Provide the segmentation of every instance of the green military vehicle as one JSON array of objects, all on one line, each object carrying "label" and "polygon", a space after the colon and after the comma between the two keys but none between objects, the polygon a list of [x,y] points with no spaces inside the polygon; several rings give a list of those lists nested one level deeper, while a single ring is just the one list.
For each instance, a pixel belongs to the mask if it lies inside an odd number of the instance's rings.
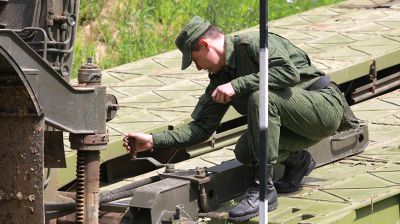
[{"label": "green military vehicle", "polygon": [[[103,71],[90,60],[79,69],[78,80],[70,80],[72,53],[76,32],[76,19],[79,9],[79,1],[10,1],[0,1],[0,132],[2,136],[0,154],[4,159],[0,163],[4,177],[0,185],[0,223],[228,223],[227,213],[245,191],[249,178],[243,171],[247,168],[234,159],[233,149],[236,141],[246,129],[246,119],[233,110],[229,110],[217,131],[206,142],[183,149],[169,149],[139,154],[134,161],[122,146],[122,135],[128,131],[154,132],[159,130],[172,129],[190,121],[190,114],[208,83],[207,74],[192,67],[184,71],[180,71],[181,53],[176,50]],[[400,223],[400,177],[399,173],[400,145],[400,91],[400,3],[395,1],[351,1],[320,8],[270,22],[269,29],[287,38],[309,54],[314,64],[328,74],[341,88],[357,117],[365,121],[357,128],[334,134],[309,149],[317,163],[318,168],[304,179],[300,192],[279,195],[279,208],[268,214],[270,223]],[[276,178],[282,175],[283,167],[277,167]],[[256,217],[249,223],[259,223]],[[254,27],[240,32],[259,29]]]}]

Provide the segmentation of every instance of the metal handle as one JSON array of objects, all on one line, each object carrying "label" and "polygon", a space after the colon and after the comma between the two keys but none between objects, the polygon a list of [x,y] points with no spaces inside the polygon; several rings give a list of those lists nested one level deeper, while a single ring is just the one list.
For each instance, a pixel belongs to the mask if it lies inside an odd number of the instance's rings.
[{"label": "metal handle", "polygon": [[[167,167],[171,164],[165,164],[161,163],[157,160],[152,157],[143,157],[139,158],[137,157],[137,153],[134,149],[135,142],[133,138],[129,138],[129,143],[128,143],[131,149],[130,153],[131,159],[132,160],[145,160],[149,162],[153,165],[158,168]],[[153,150],[154,149],[149,150],[152,152]]]},{"label": "metal handle", "polygon": [[342,141],[346,139],[350,138],[354,136],[356,136],[363,133],[365,131],[361,130],[357,130],[356,132],[352,133],[352,134],[337,138],[332,138],[331,141]]},{"label": "metal handle", "polygon": [[161,163],[157,160],[152,157],[145,157],[137,158],[135,153],[135,159],[131,159],[134,160],[145,160],[149,162],[153,165],[158,168],[166,167],[170,164],[165,164]]}]

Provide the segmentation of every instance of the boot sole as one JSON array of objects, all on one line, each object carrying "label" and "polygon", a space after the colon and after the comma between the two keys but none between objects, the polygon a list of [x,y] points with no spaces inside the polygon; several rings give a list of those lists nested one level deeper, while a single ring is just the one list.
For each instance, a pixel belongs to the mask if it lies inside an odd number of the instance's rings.
[{"label": "boot sole", "polygon": [[236,217],[229,217],[229,220],[236,223],[238,222],[242,222],[250,220],[250,219],[259,215],[259,214],[258,210],[256,213],[252,213],[244,216]]},{"label": "boot sole", "polygon": [[[239,222],[244,222],[250,220],[250,219],[255,217],[259,215],[259,214],[258,210],[256,213],[252,213],[244,216],[236,217],[229,217],[229,220],[236,223]],[[268,205],[268,212],[270,212],[278,208],[278,203],[277,201],[273,203]]]}]

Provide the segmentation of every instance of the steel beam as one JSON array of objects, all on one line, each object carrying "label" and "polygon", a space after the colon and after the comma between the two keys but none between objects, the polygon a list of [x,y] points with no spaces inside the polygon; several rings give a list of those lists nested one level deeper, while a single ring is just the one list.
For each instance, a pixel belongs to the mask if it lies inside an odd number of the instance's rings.
[{"label": "steel beam", "polygon": [[27,82],[31,88],[45,114],[45,119],[46,123],[61,130],[77,134],[83,134],[106,133],[105,126],[107,113],[106,110],[106,86],[80,87],[73,87],[67,82],[45,61],[35,52],[14,32],[10,30],[0,30],[0,50],[10,58],[10,62],[13,66],[19,77]]}]

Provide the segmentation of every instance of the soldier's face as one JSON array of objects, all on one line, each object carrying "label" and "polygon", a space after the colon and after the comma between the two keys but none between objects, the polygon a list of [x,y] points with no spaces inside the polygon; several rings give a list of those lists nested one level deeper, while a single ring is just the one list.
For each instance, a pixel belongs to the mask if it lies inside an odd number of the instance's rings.
[{"label": "soldier's face", "polygon": [[220,57],[216,50],[208,44],[204,44],[206,45],[200,45],[200,50],[196,51],[192,51],[191,55],[193,63],[194,62],[196,66],[196,67],[199,71],[202,70],[206,70],[211,73],[214,73],[219,71],[222,67],[220,61],[221,63]]}]

